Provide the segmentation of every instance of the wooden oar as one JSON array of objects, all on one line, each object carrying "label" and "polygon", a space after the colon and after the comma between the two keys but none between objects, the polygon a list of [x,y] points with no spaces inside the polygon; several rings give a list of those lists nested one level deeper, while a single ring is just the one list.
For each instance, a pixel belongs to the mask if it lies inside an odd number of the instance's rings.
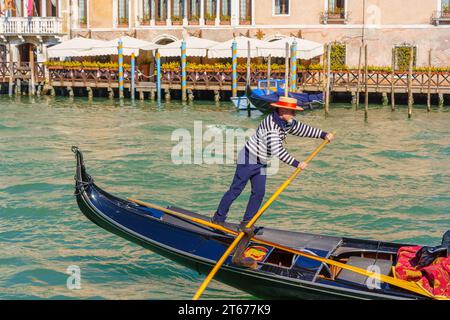
[{"label": "wooden oar", "polygon": [[[245,234],[244,232],[240,232],[232,243],[215,265],[203,282],[197,291],[192,300],[198,300],[201,295],[206,288],[209,283],[215,275],[236,246],[241,240]],[[302,170],[299,166],[293,173],[276,191],[262,207],[258,211],[254,216],[248,223],[245,228],[251,228],[259,218],[266,210],[286,188],[296,177]],[[329,142],[328,140],[324,140],[321,144],[305,161],[305,163],[309,163]]]},{"label": "wooden oar", "polygon": [[[448,298],[440,296],[434,296],[416,283],[407,281],[384,275],[379,274],[330,259],[324,258],[310,254],[306,252],[255,237],[251,239],[258,243],[266,245],[310,259],[334,266],[369,277],[373,277],[379,280],[403,289],[409,291],[431,298],[439,300],[448,300]],[[153,204],[130,198],[127,199],[139,205],[155,209],[180,218],[186,220],[233,235],[238,235],[238,232],[228,228],[197,218],[175,211]]]}]

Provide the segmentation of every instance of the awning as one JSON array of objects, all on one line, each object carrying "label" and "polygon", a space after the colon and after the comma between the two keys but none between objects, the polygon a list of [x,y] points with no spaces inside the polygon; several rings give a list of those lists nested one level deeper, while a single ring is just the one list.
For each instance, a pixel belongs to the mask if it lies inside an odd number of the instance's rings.
[{"label": "awning", "polygon": [[108,42],[100,40],[78,37],[63,42],[48,48],[48,57],[51,58],[79,57],[86,56],[86,52],[87,52],[93,48],[102,46]]},{"label": "awning", "polygon": [[288,37],[272,42],[266,42],[266,46],[258,47],[258,55],[260,56],[267,57],[269,54],[273,57],[286,57],[286,51],[285,47],[287,42],[291,46],[295,39],[297,43],[297,58],[307,60],[323,55],[324,51],[324,46],[323,44],[312,41],[294,37]]},{"label": "awning", "polygon": [[137,57],[139,54],[139,50],[154,50],[160,47],[154,43],[142,40],[127,36],[123,36],[109,41],[86,52],[87,56],[118,55],[118,44],[120,39],[122,40],[123,50],[123,56],[130,56],[133,52]]},{"label": "awning", "polygon": [[237,58],[246,58],[248,55],[248,43],[250,42],[250,58],[258,57],[258,48],[268,47],[268,43],[264,41],[253,38],[249,38],[241,36],[229,40],[225,42],[220,43],[208,49],[208,58],[232,58],[232,44],[235,40],[237,44]]},{"label": "awning", "polygon": [[[189,37],[185,40],[187,49],[186,52],[187,56],[202,57],[206,57],[209,48],[218,44],[218,42],[206,39],[196,37]],[[177,57],[181,56],[181,45],[184,40],[179,40],[160,47],[158,50],[162,57]]]}]

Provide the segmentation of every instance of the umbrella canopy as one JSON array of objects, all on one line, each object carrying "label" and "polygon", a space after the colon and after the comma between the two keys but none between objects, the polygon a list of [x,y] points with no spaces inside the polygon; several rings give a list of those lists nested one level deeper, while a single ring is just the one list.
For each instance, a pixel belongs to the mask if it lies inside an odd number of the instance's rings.
[{"label": "umbrella canopy", "polygon": [[[186,44],[186,55],[189,56],[202,57],[206,57],[209,48],[218,44],[218,42],[206,39],[195,37],[191,36],[193,37],[189,37],[185,40]],[[181,45],[184,40],[179,40],[160,47],[159,52],[162,57],[177,57],[181,56]]]},{"label": "umbrella canopy", "polygon": [[135,56],[139,56],[139,50],[154,50],[160,47],[153,43],[146,41],[127,36],[122,36],[122,37],[111,40],[90,50],[85,54],[88,56],[115,55],[119,54],[118,53],[118,46],[119,40],[122,40],[123,46],[123,56],[130,56],[133,52]]},{"label": "umbrella canopy", "polygon": [[102,46],[108,42],[94,39],[85,38],[77,37],[79,38],[74,38],[63,42],[54,46],[48,48],[48,57],[51,58],[79,57],[86,56],[86,52],[87,52],[93,48]]},{"label": "umbrella canopy", "polygon": [[294,41],[298,42],[297,43],[297,58],[307,60],[309,60],[315,57],[323,55],[324,51],[323,44],[299,38],[293,37],[288,37],[272,42],[267,42],[266,46],[258,48],[258,55],[265,57],[269,55],[269,54],[273,57],[286,57],[285,48],[287,42],[291,46]]},{"label": "umbrella canopy", "polygon": [[250,47],[251,51],[250,54],[251,58],[258,57],[258,48],[268,47],[268,43],[264,41],[247,37],[241,36],[218,44],[208,49],[208,58],[232,58],[232,53],[231,49],[233,41],[236,41],[237,45],[237,58],[246,58],[248,55],[248,42],[250,42]]}]

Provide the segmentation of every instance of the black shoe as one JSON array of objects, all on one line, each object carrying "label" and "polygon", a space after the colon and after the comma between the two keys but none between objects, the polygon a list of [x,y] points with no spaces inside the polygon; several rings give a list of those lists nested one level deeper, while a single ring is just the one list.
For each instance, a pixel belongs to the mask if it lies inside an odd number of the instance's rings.
[{"label": "black shoe", "polygon": [[247,235],[251,235],[252,238],[255,235],[262,235],[263,233],[263,227],[257,227],[253,225],[251,228],[246,228],[246,224],[247,225],[249,221],[241,221],[239,225],[238,230],[247,234]]},{"label": "black shoe", "polygon": [[214,215],[211,219],[211,221],[210,219],[211,223],[224,227],[225,227],[225,221],[221,221],[217,220],[216,215],[215,213]]}]

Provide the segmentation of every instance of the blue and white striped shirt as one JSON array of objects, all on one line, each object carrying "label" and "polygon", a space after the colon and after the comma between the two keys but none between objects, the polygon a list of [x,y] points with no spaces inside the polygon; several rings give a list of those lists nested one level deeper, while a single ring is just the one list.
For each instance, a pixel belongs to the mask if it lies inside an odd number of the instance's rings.
[{"label": "blue and white striped shirt", "polygon": [[248,151],[251,157],[257,159],[258,163],[266,164],[269,159],[274,155],[287,164],[296,167],[300,164],[284,147],[283,144],[286,138],[287,134],[291,134],[301,137],[320,138],[325,139],[327,133],[323,131],[300,122],[294,119],[291,123],[289,123],[280,118],[280,117],[276,111],[274,111],[261,122],[254,135],[246,142],[245,147]]}]

